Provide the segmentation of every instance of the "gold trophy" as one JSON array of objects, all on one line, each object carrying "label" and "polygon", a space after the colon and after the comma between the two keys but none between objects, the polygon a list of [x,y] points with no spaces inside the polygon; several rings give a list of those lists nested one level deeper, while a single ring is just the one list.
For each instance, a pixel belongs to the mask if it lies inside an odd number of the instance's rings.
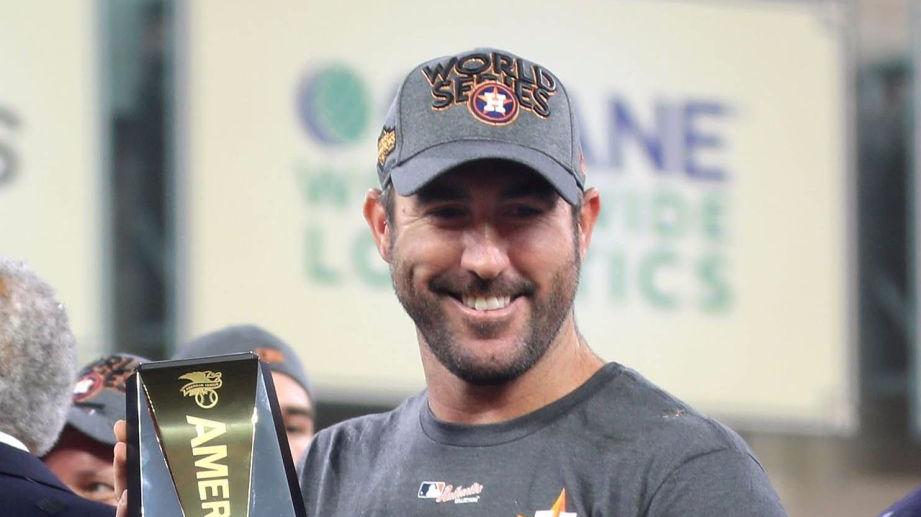
[{"label": "gold trophy", "polygon": [[307,517],[286,437],[270,371],[253,352],[186,360],[152,362],[141,365],[127,383],[129,515],[139,517]]}]

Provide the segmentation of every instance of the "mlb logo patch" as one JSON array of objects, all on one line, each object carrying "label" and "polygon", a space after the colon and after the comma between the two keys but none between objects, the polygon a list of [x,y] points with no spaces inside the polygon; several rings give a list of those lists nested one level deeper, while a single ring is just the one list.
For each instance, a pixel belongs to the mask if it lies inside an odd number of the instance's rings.
[{"label": "mlb logo patch", "polygon": [[442,495],[445,487],[445,482],[438,482],[426,481],[421,483],[418,493],[418,498],[431,499],[436,499]]}]

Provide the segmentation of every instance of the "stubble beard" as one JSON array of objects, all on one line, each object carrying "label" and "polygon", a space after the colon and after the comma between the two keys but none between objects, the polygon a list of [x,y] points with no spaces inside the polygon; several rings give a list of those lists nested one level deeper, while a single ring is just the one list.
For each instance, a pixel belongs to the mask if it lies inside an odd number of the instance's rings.
[{"label": "stubble beard", "polygon": [[[553,274],[546,296],[542,299],[536,297],[534,284],[526,280],[509,280],[501,277],[487,281],[465,272],[446,272],[431,279],[425,289],[415,289],[412,268],[396,259],[391,264],[391,277],[397,297],[423,337],[428,347],[439,362],[454,375],[471,384],[485,386],[505,384],[517,378],[529,370],[544,356],[559,333],[567,316],[571,313],[579,279],[581,260],[576,239],[572,258]],[[531,311],[521,336],[512,348],[512,356],[502,361],[494,357],[484,360],[477,357],[474,350],[467,350],[450,328],[449,319],[442,305],[442,298],[451,293],[472,292],[481,293],[495,292],[500,293],[513,292],[522,293],[530,302]],[[489,323],[472,325],[465,323],[476,339],[490,339],[499,336],[506,328],[506,323]],[[391,241],[391,256],[396,257],[394,247]]]}]

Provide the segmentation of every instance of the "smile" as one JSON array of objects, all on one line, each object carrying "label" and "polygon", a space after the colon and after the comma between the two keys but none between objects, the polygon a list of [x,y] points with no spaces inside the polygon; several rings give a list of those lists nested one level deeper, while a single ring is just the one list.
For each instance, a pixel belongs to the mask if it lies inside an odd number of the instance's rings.
[{"label": "smile", "polygon": [[512,296],[477,296],[463,295],[461,298],[462,303],[469,308],[478,311],[491,311],[503,309],[509,305],[512,300]]}]

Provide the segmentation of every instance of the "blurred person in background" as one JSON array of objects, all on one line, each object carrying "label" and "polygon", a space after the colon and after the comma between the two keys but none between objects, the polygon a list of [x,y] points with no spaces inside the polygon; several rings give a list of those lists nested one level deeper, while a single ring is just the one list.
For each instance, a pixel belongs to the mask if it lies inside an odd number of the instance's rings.
[{"label": "blurred person in background", "polygon": [[72,396],[72,405],[67,414],[66,424],[56,444],[44,457],[43,461],[65,485],[82,497],[114,506],[118,502],[114,489],[113,447],[116,442],[113,427],[116,421],[125,418],[126,406],[125,382],[138,365],[148,361],[143,358],[124,353],[119,353],[95,361],[85,366],[78,375]]},{"label": "blurred person in background", "polygon": [[313,437],[315,430],[315,413],[311,385],[300,360],[292,347],[276,336],[261,328],[254,325],[236,325],[206,334],[195,339],[177,350],[171,359],[188,359],[234,353],[254,352],[267,364],[272,372],[272,378],[284,422],[292,458],[298,466]]},{"label": "blurred person in background", "polygon": [[64,308],[55,298],[52,288],[23,263],[0,257],[0,516],[105,516],[114,514],[113,507],[79,497],[68,488],[38,459],[51,448],[65,423],[76,369],[76,345]]}]

